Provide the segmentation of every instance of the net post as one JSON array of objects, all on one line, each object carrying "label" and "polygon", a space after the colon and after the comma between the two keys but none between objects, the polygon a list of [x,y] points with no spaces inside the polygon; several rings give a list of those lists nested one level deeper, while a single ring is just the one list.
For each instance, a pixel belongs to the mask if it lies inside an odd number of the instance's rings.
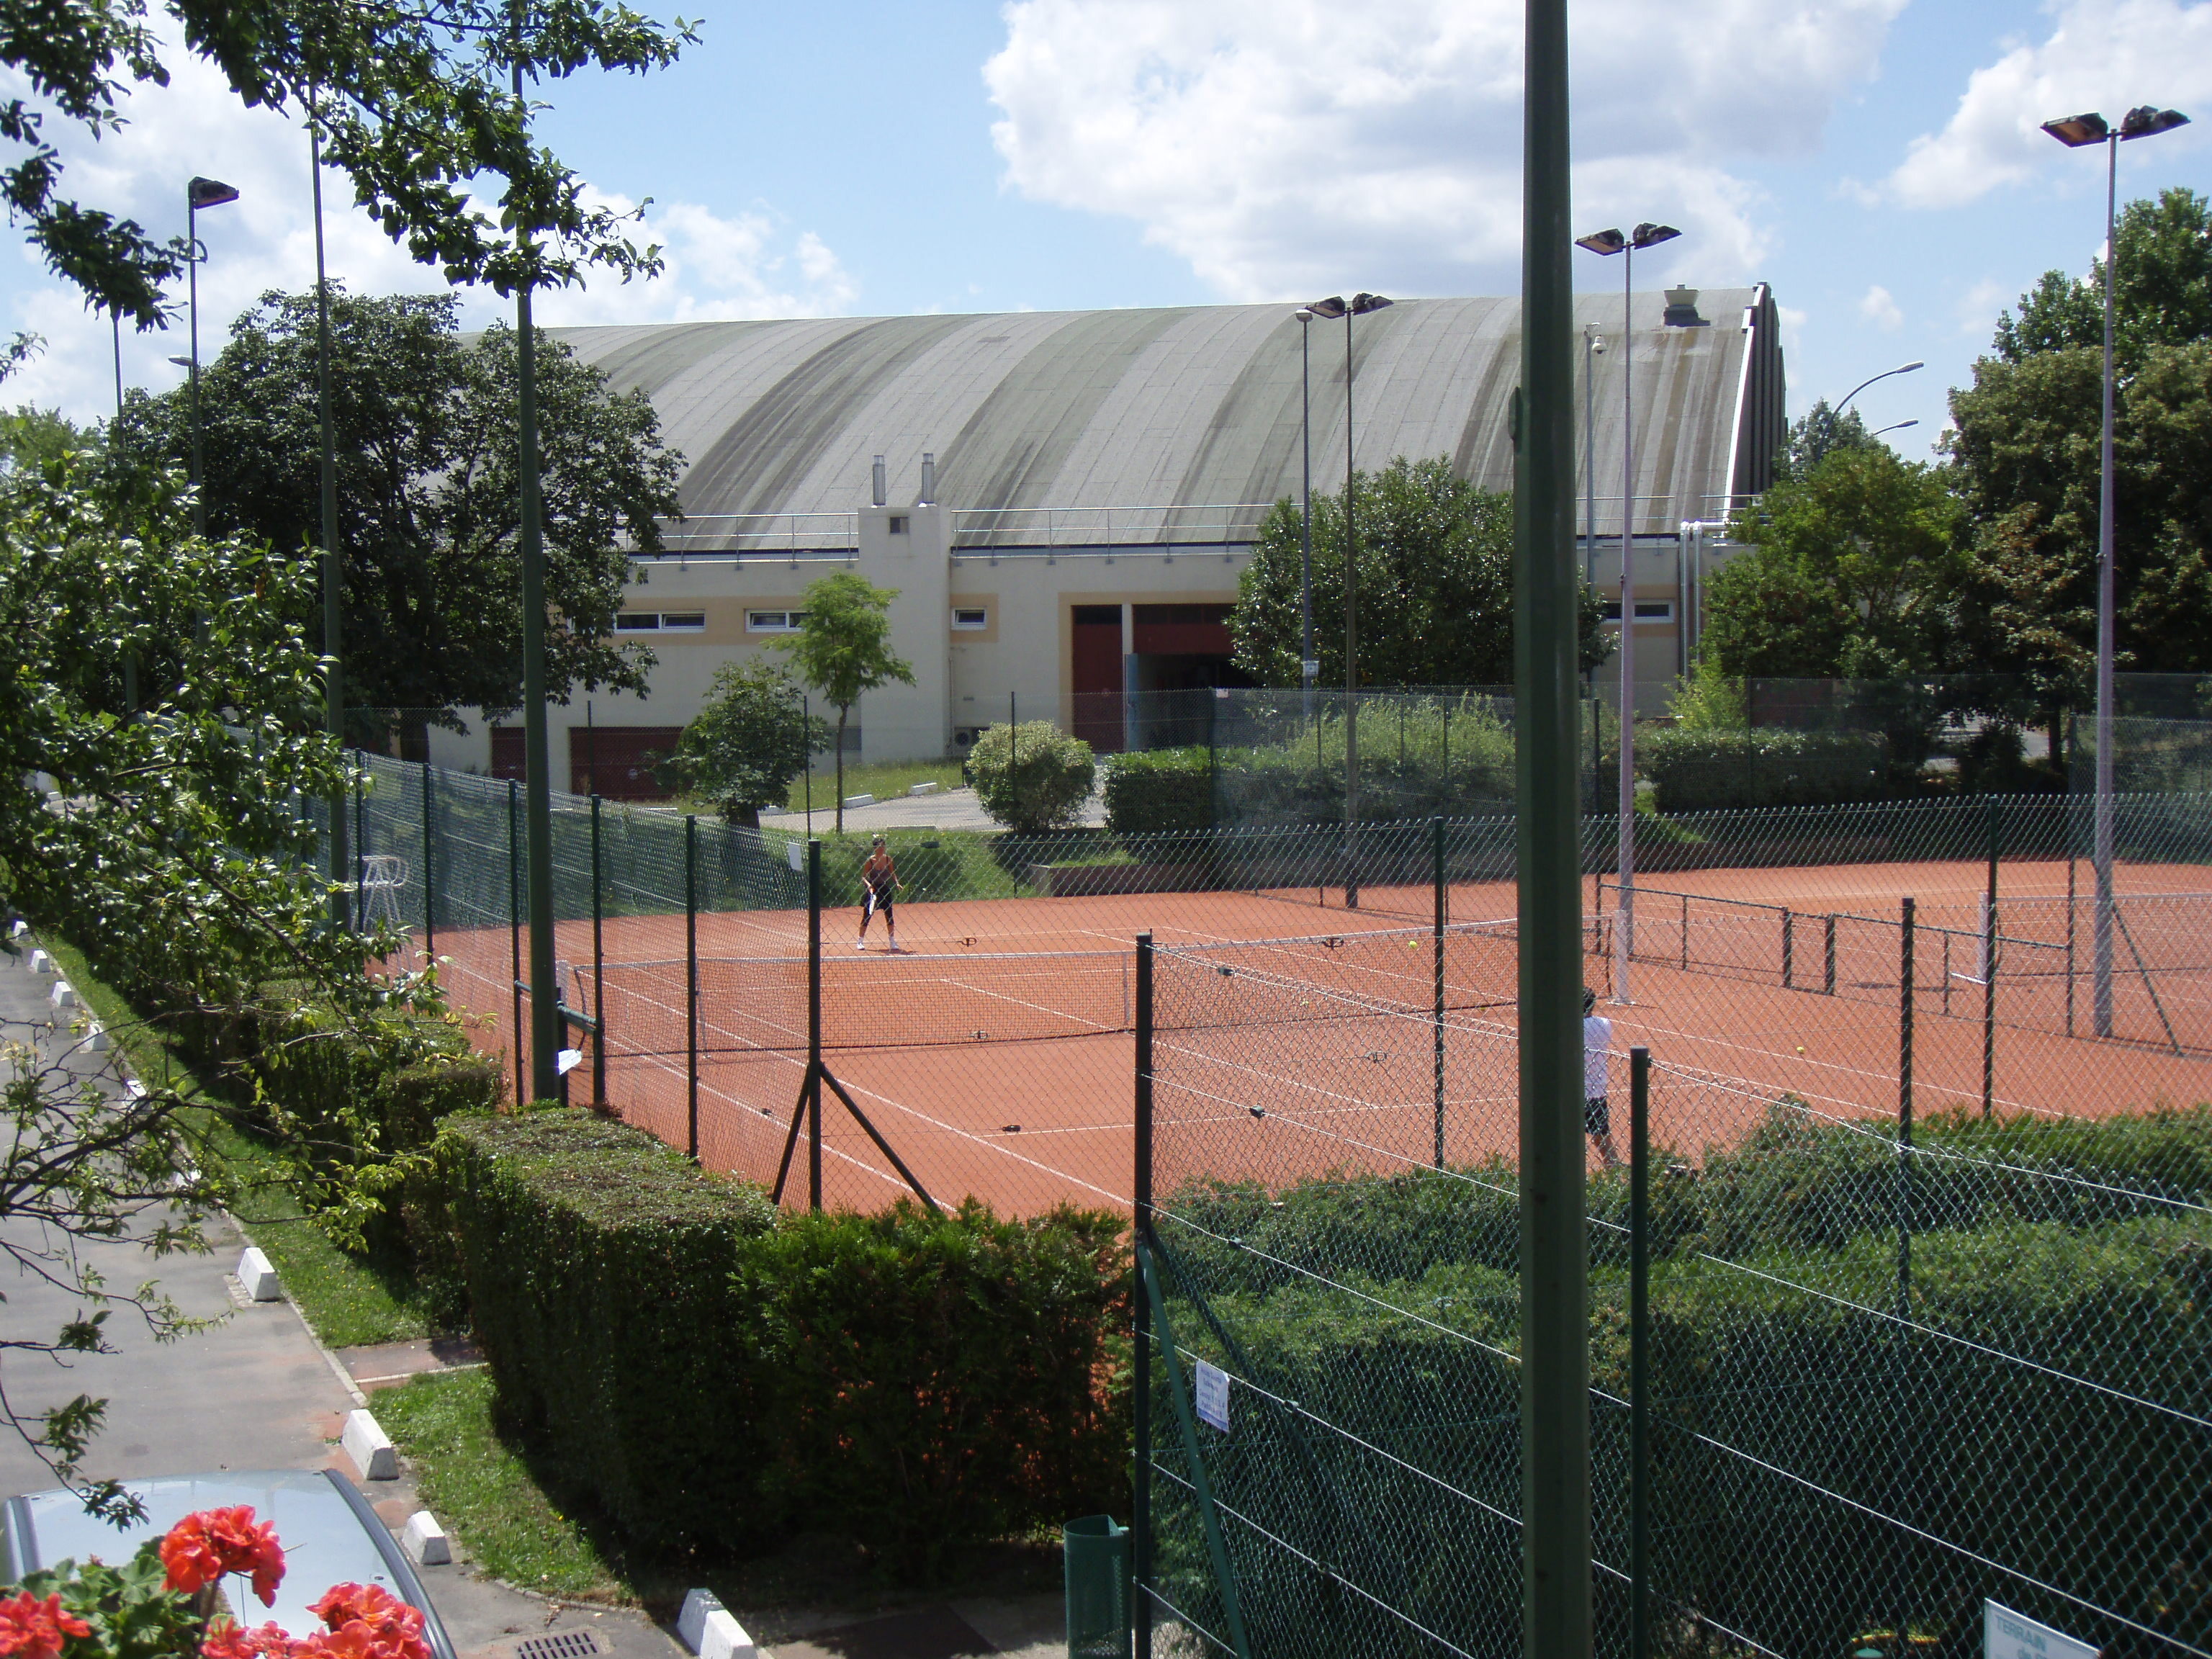
[{"label": "net post", "polygon": [[518,781],[509,778],[507,796],[508,854],[513,1038],[516,1070],[516,1096],[518,1109],[527,1106],[522,1025],[520,872],[520,856],[517,838]]},{"label": "net post", "polygon": [[818,839],[809,839],[807,860],[808,921],[808,1037],[809,1048],[807,1111],[808,1115],[809,1209],[818,1213],[822,1208],[822,1162],[823,1143],[822,1099],[822,957],[820,870],[821,844]]},{"label": "net post", "polygon": [[1431,819],[1433,902],[1432,1034],[1433,1159],[1436,1169],[1442,1170],[1445,1163],[1445,1043],[1444,1032],[1445,991],[1444,939],[1447,917],[1444,821],[1440,815]]},{"label": "net post", "polygon": [[[1133,1618],[1134,1659],[1150,1659],[1152,1650],[1151,1413],[1152,1366],[1150,1321],[1145,1316],[1148,1291],[1140,1281],[1136,1286],[1132,1315],[1135,1324],[1133,1395],[1135,1459],[1133,1474]],[[1133,1218],[1136,1239],[1142,1243],[1152,1231],[1153,1133],[1152,1058],[1154,1027],[1153,937],[1148,931],[1136,936],[1134,1105]],[[1145,1270],[1143,1253],[1132,1251],[1139,1282]]]},{"label": "net post", "polygon": [[1782,915],[1783,933],[1782,942],[1782,985],[1784,989],[1793,989],[1794,965],[1794,910],[1785,906]]},{"label": "net post", "polygon": [[434,962],[434,915],[435,906],[433,791],[434,771],[428,759],[422,763],[422,889],[424,896],[424,951]]},{"label": "net post", "polygon": [[1836,971],[1836,915],[1830,913],[1824,917],[1824,964],[1823,994],[1832,996],[1835,992]]},{"label": "net post", "polygon": [[593,975],[592,1013],[597,1025],[593,1036],[593,1106],[603,1110],[607,1104],[605,1086],[606,1067],[607,1020],[604,993],[604,908],[601,821],[602,798],[595,791],[590,798]]},{"label": "net post", "polygon": [[1649,1659],[1649,1520],[1650,1503],[1649,1442],[1650,1346],[1649,1283],[1650,1240],[1649,1176],[1649,1103],[1650,1054],[1648,1047],[1638,1045],[1630,1048],[1631,1106],[1630,1464],[1630,1659]]},{"label": "net post", "polygon": [[687,1152],[696,1164],[699,1158],[699,1062],[698,1024],[699,981],[696,933],[697,822],[696,815],[685,814],[685,900],[687,1075]]}]

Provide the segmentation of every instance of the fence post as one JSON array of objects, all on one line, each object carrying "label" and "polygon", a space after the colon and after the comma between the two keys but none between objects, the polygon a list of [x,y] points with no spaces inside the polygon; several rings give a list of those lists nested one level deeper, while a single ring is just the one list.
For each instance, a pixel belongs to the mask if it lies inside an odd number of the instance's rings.
[{"label": "fence post", "polygon": [[1648,1425],[1649,1382],[1649,1117],[1650,1049],[1640,1045],[1631,1048],[1631,1104],[1630,1464],[1630,1659],[1649,1659],[1649,1553],[1650,1475]]},{"label": "fence post", "polygon": [[822,1208],[822,963],[820,871],[821,845],[818,840],[809,840],[807,866],[809,950],[808,969],[808,1022],[810,1094],[808,1099],[809,1175],[809,1209],[817,1213]]},{"label": "fence post", "polygon": [[1824,918],[1824,994],[1832,996],[1835,992],[1836,969],[1836,915],[1829,912]]},{"label": "fence post", "polygon": [[1987,884],[1983,918],[1983,989],[1984,993],[1981,1111],[1984,1119],[1992,1116],[1994,1075],[1994,997],[1998,951],[1997,908],[2001,836],[2001,798],[1992,794],[1988,802],[1988,854]]},{"label": "fence post", "polygon": [[1447,916],[1444,821],[1440,816],[1431,819],[1433,878],[1433,1068],[1434,1164],[1439,1170],[1444,1167],[1445,1093],[1445,984],[1444,939]]},{"label": "fence post", "polygon": [[1793,989],[1794,965],[1794,911],[1785,906],[1783,911],[1782,966],[1782,985],[1784,989]]},{"label": "fence post", "polygon": [[434,960],[434,923],[435,894],[434,879],[433,785],[435,772],[426,759],[422,764],[422,889],[424,896],[424,952]]},{"label": "fence post", "polygon": [[2066,948],[2067,958],[2065,1006],[2066,1034],[2070,1037],[2075,1035],[2077,964],[2076,945],[2076,908],[2077,904],[2076,866],[2069,826],[2069,854],[2067,861]]},{"label": "fence post", "polygon": [[517,842],[518,781],[508,779],[508,865],[510,910],[512,1009],[518,1108],[527,1105],[522,1025],[522,994],[520,937],[520,853]]},{"label": "fence post", "polygon": [[1913,1119],[1915,900],[1908,896],[1901,902],[1899,1108],[1899,1167],[1895,1218],[1898,1235],[1898,1316],[1900,1321],[1910,1318],[1911,1156]]},{"label": "fence post", "polygon": [[354,902],[355,932],[362,931],[366,927],[365,898],[362,879],[366,859],[365,839],[365,793],[367,777],[365,752],[357,750],[354,752],[356,773],[354,789],[354,843],[351,864]]},{"label": "fence post", "polygon": [[[1133,1474],[1133,1623],[1134,1659],[1149,1659],[1152,1652],[1152,1534],[1150,1502],[1152,1326],[1146,1314],[1146,1294],[1140,1285],[1134,1299],[1134,1422],[1135,1460]],[[1133,1210],[1138,1237],[1151,1240],[1152,1232],[1154,969],[1153,936],[1147,931],[1136,938]]]},{"label": "fence post", "polygon": [[687,1152],[696,1164],[699,1158],[699,1111],[698,1004],[699,983],[696,936],[696,816],[685,815],[685,901],[687,1079]]},{"label": "fence post", "polygon": [[604,1109],[606,1105],[605,1079],[608,1029],[604,990],[603,921],[604,918],[601,822],[601,798],[596,792],[590,797],[593,975],[592,1012],[596,1026],[593,1035],[593,1106]]}]

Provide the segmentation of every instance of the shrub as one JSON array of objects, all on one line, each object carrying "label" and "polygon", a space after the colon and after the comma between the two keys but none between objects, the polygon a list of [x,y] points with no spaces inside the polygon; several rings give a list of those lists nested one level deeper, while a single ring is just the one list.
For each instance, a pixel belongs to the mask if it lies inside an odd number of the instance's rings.
[{"label": "shrub", "polygon": [[1669,814],[1705,810],[1807,805],[1881,799],[1887,791],[1887,749],[1883,738],[1874,734],[1813,732],[1769,727],[1740,731],[1680,728],[1657,731],[1638,737],[1638,769],[1653,782],[1656,811]]},{"label": "shrub", "polygon": [[1175,749],[1115,755],[1108,759],[1103,793],[1108,829],[1117,836],[1204,830],[1214,823],[1213,774],[1205,750]]},{"label": "shrub", "polygon": [[1108,1333],[1127,1328],[1127,1291],[1118,1217],[1069,1211],[1016,1223],[972,1205],[941,1218],[904,1204],[880,1215],[781,1216],[759,1188],[706,1176],[652,1137],[577,1110],[453,1118],[436,1146],[454,1244],[502,1405],[526,1428],[560,1443],[583,1484],[633,1540],[659,1547],[761,1547],[803,1527],[842,1532],[884,1552],[901,1571],[928,1575],[948,1551],[1109,1504],[1127,1449],[1121,1353]]},{"label": "shrub", "polygon": [[1096,781],[1096,762],[1089,743],[1061,733],[1048,721],[992,726],[978,738],[965,764],[981,803],[994,820],[1017,831],[1037,832],[1074,823]]}]

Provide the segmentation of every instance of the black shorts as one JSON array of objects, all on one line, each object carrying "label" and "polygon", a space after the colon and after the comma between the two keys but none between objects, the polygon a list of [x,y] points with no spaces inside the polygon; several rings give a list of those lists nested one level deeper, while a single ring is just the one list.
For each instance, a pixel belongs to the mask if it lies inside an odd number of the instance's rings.
[{"label": "black shorts", "polygon": [[880,889],[870,884],[866,890],[864,900],[864,917],[872,917],[880,913],[889,926],[893,921],[893,890],[888,887]]},{"label": "black shorts", "polygon": [[1609,1134],[1609,1109],[1607,1097],[1601,1096],[1586,1099],[1584,1114],[1585,1134],[1594,1137]]}]

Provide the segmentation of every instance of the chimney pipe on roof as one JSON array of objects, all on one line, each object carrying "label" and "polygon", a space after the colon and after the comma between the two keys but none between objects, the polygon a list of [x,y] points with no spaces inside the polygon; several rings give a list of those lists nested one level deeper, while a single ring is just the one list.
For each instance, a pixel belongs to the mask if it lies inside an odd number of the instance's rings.
[{"label": "chimney pipe on roof", "polygon": [[887,505],[887,483],[885,458],[882,453],[873,456],[872,472],[872,505],[879,507]]},{"label": "chimney pipe on roof", "polygon": [[921,487],[918,504],[927,505],[934,504],[936,491],[935,465],[933,453],[924,453],[921,462]]}]

